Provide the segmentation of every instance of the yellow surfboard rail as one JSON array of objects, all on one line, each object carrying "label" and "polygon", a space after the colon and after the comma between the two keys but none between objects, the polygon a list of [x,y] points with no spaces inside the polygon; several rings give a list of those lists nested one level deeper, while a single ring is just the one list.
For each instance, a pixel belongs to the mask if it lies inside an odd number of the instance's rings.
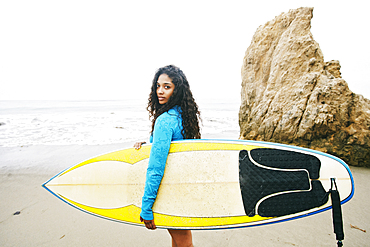
[{"label": "yellow surfboard rail", "polygon": [[[134,164],[142,160],[149,158],[151,149],[151,145],[145,145],[138,150],[131,148],[118,151],[102,155],[85,161],[79,164],[68,169],[58,176],[61,176],[68,172],[90,163],[102,161],[118,161],[125,162],[130,164]],[[169,153],[185,152],[192,151],[208,151],[221,150],[225,151],[230,150],[251,150],[257,148],[263,148],[263,147],[251,145],[239,144],[221,143],[199,142],[195,142],[191,143],[172,143],[170,147]]]},{"label": "yellow surfboard rail", "polygon": [[[179,228],[200,229],[212,227],[218,227],[229,226],[244,224],[271,219],[272,217],[262,217],[258,215],[251,217],[245,215],[243,216],[210,217],[206,218],[198,217],[183,217],[161,214],[157,213],[153,213],[155,221],[157,227],[162,228]],[[75,202],[64,197],[60,195],[59,196],[63,199],[72,205],[76,207],[101,217],[107,218],[131,224],[142,225],[144,224],[140,220],[140,216],[141,208],[134,205],[130,205],[125,207],[119,208],[108,209],[91,207]]]}]

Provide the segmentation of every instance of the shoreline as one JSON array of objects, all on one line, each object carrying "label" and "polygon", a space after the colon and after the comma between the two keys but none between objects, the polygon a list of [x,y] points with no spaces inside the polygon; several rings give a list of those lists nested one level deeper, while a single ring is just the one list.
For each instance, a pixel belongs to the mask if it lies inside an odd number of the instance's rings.
[{"label": "shoreline", "polygon": [[[42,184],[61,171],[79,162],[101,154],[129,147],[134,143],[121,143],[119,144],[89,146],[85,145],[52,146],[0,147],[0,192],[2,196],[2,201],[0,205],[0,246],[127,246],[171,246],[170,237],[166,230],[149,231],[144,228],[115,222],[95,217],[74,208],[58,199],[43,188]],[[331,211],[326,211],[305,218],[269,225],[254,227],[224,230],[201,230],[193,231],[194,246],[243,246],[247,244],[251,246],[334,246],[336,242],[332,224]],[[368,195],[368,187],[370,183],[370,169],[359,167],[350,167],[355,181],[355,194],[353,198],[342,206],[345,238],[343,242],[345,246],[367,246],[369,237],[367,233],[360,230],[370,230],[370,199]]]},{"label": "shoreline", "polygon": [[[45,174],[58,173],[65,169],[90,158],[115,151],[132,147],[135,142],[124,142],[120,143],[116,143],[97,145],[99,144],[88,145],[84,144],[56,145],[27,145],[7,147],[8,146],[0,146],[0,174],[8,172],[18,172],[20,169],[23,172],[30,173]],[[210,134],[202,135],[203,139],[233,140],[237,140],[239,133],[238,131],[228,131],[217,135],[215,134]],[[142,140],[145,141],[150,142],[147,140]]]}]

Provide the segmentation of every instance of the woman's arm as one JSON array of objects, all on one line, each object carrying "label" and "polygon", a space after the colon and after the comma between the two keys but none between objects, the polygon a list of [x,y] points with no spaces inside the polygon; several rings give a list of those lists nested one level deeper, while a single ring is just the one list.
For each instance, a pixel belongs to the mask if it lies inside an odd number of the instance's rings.
[{"label": "woman's arm", "polygon": [[156,198],[159,186],[161,182],[163,176],[168,155],[172,139],[174,122],[164,114],[157,118],[154,129],[153,134],[153,139],[147,172],[144,193],[142,200],[142,206],[140,215],[144,222],[153,220],[152,207]]}]

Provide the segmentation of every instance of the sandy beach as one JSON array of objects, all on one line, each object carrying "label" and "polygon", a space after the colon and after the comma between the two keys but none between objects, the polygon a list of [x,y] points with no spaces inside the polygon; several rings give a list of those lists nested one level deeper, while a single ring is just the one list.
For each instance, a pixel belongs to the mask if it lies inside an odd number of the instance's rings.
[{"label": "sandy beach", "polygon": [[[124,148],[130,144],[114,144],[98,146],[51,146],[0,147],[0,192],[1,196],[0,211],[0,246],[130,246],[171,246],[169,236],[166,230],[149,231],[142,227],[132,226],[98,218],[77,210],[58,199],[41,187],[43,183],[62,170],[70,166],[97,155]],[[194,246],[198,247],[225,246],[336,246],[336,242],[332,224],[331,210],[305,218],[266,226],[226,230],[200,231],[193,231]],[[352,200],[342,206],[345,232],[344,246],[370,246],[370,239],[369,232],[363,232],[370,229],[370,197],[367,191],[370,184],[370,169],[351,167],[355,182],[355,194]]]}]

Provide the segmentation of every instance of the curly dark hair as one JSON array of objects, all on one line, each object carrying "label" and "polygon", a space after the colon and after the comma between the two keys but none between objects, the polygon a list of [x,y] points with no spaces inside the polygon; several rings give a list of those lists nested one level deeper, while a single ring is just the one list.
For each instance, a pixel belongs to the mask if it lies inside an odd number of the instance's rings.
[{"label": "curly dark hair", "polygon": [[[183,127],[182,134],[185,139],[200,139],[201,137],[199,124],[200,118],[200,113],[197,105],[193,97],[189,84],[185,75],[181,69],[173,65],[169,65],[158,69],[153,79],[152,83],[151,92],[149,95],[147,110],[149,111],[150,118],[152,122],[152,129],[151,134],[154,130],[154,125],[156,120],[160,115],[169,110],[175,106],[179,106],[181,109],[182,123]],[[157,95],[157,82],[160,75],[165,74],[172,80],[172,82],[175,86],[174,91],[168,102],[162,105],[159,102]]]}]

